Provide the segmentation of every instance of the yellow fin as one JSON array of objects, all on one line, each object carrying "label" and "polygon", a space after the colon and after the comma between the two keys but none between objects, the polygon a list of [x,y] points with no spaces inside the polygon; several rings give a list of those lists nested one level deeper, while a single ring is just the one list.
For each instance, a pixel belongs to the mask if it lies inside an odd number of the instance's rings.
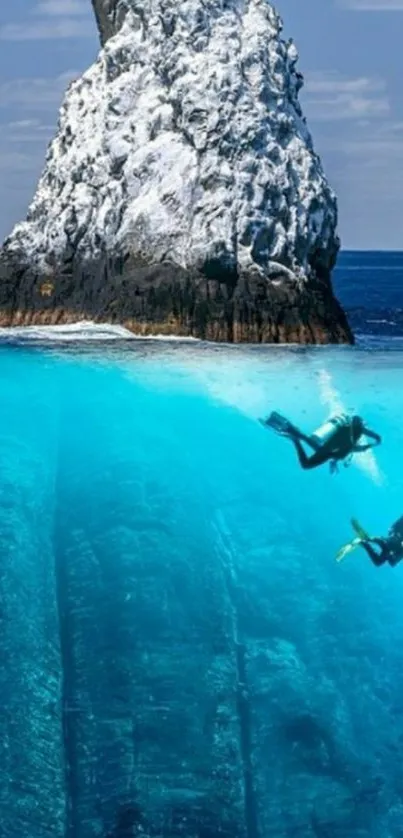
[{"label": "yellow fin", "polygon": [[349,542],[339,549],[336,555],[336,561],[341,562],[346,556],[360,545],[364,539],[360,538],[355,538]]},{"label": "yellow fin", "polygon": [[351,524],[358,537],[363,540],[367,540],[371,537],[368,534],[357,520],[357,519],[352,518],[354,519],[351,519]]}]

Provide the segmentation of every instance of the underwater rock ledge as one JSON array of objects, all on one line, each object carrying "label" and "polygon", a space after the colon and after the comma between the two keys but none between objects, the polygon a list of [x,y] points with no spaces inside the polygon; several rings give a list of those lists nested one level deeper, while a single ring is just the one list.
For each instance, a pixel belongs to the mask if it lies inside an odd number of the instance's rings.
[{"label": "underwater rock ledge", "polygon": [[45,166],[25,222],[17,224],[0,251],[0,325],[72,323],[84,319],[122,324],[137,334],[169,334],[230,342],[350,343],[354,340],[345,315],[332,292],[331,275],[339,247],[336,198],[327,181],[298,101],[302,78],[296,67],[298,56],[293,42],[281,39],[282,21],[267,0],[246,0],[241,9],[236,1],[212,0],[207,13],[202,0],[158,0],[152,4],[132,0],[92,0],[102,44],[96,63],[70,86],[62,106],[56,135],[48,149]]}]

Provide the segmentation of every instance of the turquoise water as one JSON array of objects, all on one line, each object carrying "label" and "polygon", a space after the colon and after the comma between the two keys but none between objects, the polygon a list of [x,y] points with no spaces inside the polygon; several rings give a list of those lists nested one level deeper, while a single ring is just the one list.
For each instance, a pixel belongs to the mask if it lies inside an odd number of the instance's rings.
[{"label": "turquoise water", "polygon": [[[0,682],[3,710],[0,716],[0,833],[3,838],[165,836],[169,838],[267,838],[274,835],[301,838],[397,838],[402,832],[403,652],[402,567],[376,569],[360,550],[337,565],[335,551],[352,536],[350,518],[355,515],[370,532],[382,535],[403,511],[402,472],[402,354],[392,351],[201,347],[196,344],[117,343],[112,346],[3,346],[0,350],[1,419],[0,432],[1,649]],[[300,471],[291,444],[262,428],[256,419],[276,408],[309,432],[340,407],[356,410],[383,438],[383,446],[331,477],[326,466],[311,472]]]}]

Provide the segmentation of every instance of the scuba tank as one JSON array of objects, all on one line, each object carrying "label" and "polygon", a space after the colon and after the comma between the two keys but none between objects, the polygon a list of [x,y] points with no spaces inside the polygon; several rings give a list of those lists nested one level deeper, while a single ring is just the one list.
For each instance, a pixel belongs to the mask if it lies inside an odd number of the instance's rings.
[{"label": "scuba tank", "polygon": [[339,414],[329,419],[312,434],[311,438],[321,446],[326,445],[342,426],[349,426],[351,423],[351,419],[348,414]]}]

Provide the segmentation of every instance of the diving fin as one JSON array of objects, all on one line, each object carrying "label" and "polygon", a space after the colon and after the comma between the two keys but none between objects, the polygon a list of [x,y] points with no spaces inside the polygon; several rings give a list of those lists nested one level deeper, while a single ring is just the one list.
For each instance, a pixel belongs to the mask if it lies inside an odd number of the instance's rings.
[{"label": "diving fin", "polygon": [[359,539],[364,540],[370,540],[370,536],[369,535],[363,528],[357,520],[357,519],[352,518],[354,519],[351,519],[351,524],[353,529],[359,538]]},{"label": "diving fin", "polygon": [[298,430],[288,419],[277,412],[273,411],[266,419],[260,419],[259,422],[265,427],[270,428],[278,434],[285,436],[294,436],[299,434]]},{"label": "diving fin", "polygon": [[344,546],[340,548],[336,555],[336,561],[339,562],[343,560],[346,555],[347,555],[363,543],[372,539],[356,519],[352,518],[351,523],[352,527],[356,534],[356,537],[354,538]]},{"label": "diving fin", "polygon": [[351,541],[346,544],[340,548],[336,555],[336,562],[340,562],[350,553],[357,548],[361,544],[364,539],[356,537]]}]

